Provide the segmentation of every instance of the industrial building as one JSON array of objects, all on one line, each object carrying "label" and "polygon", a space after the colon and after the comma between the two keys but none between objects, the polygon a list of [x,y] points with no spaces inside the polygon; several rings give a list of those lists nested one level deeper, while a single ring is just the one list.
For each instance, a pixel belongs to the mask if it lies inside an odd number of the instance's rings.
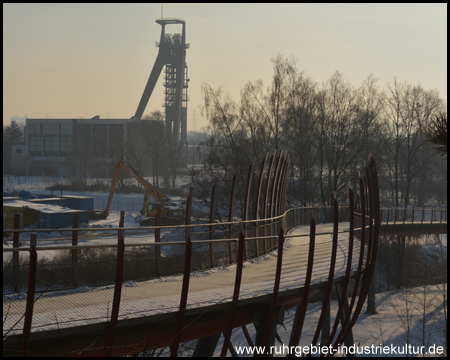
[{"label": "industrial building", "polygon": [[[175,147],[179,158],[187,159],[187,91],[189,79],[187,78],[186,51],[189,46],[185,38],[185,21],[178,19],[159,19],[155,21],[161,25],[160,41],[155,44],[160,48],[157,57],[134,116],[129,119],[101,119],[99,115],[89,119],[70,119],[27,118],[24,137],[26,144],[12,146],[12,161],[15,173],[32,176],[61,176],[69,178],[101,178],[110,177],[117,158],[122,155],[144,176],[153,176],[155,153],[164,149],[172,151]],[[165,121],[141,120],[159,76],[165,66],[164,89],[165,99],[162,105],[165,109]],[[182,25],[182,33],[170,34],[166,32],[166,25]]]},{"label": "industrial building", "polygon": [[[129,119],[101,119],[97,116],[91,119],[27,119],[25,130],[25,145],[16,146],[20,152],[21,157],[26,159],[26,163],[22,160],[15,163],[25,168],[28,176],[62,176],[70,178],[79,176],[92,177],[109,177],[109,169],[113,167],[119,155],[128,154],[129,161],[133,164],[133,158],[139,158],[149,150],[146,146],[146,142],[153,137],[164,138],[164,121],[142,120],[138,121]],[[146,167],[151,170],[151,163]]]}]

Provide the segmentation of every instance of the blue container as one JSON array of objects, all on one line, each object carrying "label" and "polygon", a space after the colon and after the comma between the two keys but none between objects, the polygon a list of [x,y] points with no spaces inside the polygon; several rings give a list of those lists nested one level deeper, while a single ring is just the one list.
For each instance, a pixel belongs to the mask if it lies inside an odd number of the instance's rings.
[{"label": "blue container", "polygon": [[40,194],[36,194],[37,198],[39,199],[54,198],[55,196],[56,195]]},{"label": "blue container", "polygon": [[25,190],[23,190],[21,191],[19,196],[23,199],[25,200],[30,199],[37,199],[37,196],[33,194],[29,191]]},{"label": "blue container", "polygon": [[63,197],[67,199],[67,207],[74,209],[80,210],[93,211],[94,209],[94,198],[92,197],[78,196],[69,196],[63,195]]},{"label": "blue container", "polygon": [[56,229],[68,227],[72,227],[73,225],[74,214],[78,212],[79,220],[78,218],[79,225],[89,223],[88,212],[86,211],[72,211],[68,212],[48,212],[50,213],[42,212],[39,213],[39,222],[38,229]]},{"label": "blue container", "polygon": [[66,198],[58,198],[52,197],[52,198],[32,199],[28,200],[29,202],[39,204],[47,204],[56,205],[64,207],[68,207],[67,204],[68,202]]}]

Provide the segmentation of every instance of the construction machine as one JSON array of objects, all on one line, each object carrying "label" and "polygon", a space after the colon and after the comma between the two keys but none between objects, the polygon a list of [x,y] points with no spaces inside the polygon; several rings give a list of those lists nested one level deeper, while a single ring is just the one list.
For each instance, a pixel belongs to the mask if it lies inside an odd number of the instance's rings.
[{"label": "construction machine", "polygon": [[147,181],[136,172],[127,161],[123,159],[123,156],[120,156],[116,163],[114,175],[106,208],[102,214],[104,219],[108,216],[120,171],[122,168],[136,179],[145,189],[144,201],[142,210],[140,211],[144,216],[139,220],[140,225],[154,225],[157,212],[158,205],[161,205],[161,225],[182,224],[185,219],[185,209],[172,204],[166,194],[163,193]]}]

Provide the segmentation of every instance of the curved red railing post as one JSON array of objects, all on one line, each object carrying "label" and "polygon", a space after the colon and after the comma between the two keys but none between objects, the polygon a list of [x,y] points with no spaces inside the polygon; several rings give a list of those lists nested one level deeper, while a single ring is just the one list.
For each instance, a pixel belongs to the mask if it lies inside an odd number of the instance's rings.
[{"label": "curved red railing post", "polygon": [[[185,234],[186,238],[185,243],[185,257],[184,262],[183,281],[180,302],[179,310],[176,327],[175,336],[171,344],[169,344],[171,352],[171,357],[176,357],[181,337],[181,333],[183,328],[183,323],[186,309],[189,286],[190,275],[191,267],[192,249],[191,238],[191,227],[187,226],[185,230]],[[193,194],[193,187],[190,187],[189,196],[188,194],[186,209],[186,225],[190,225],[191,221],[191,217]]]},{"label": "curved red railing post", "polygon": [[[255,215],[254,219],[258,221],[259,215],[259,209],[261,192],[262,184],[264,176],[264,172],[266,163],[268,157],[268,153],[266,153],[266,155],[264,159],[261,164],[260,172],[259,177],[258,186],[256,194],[255,209],[254,213]],[[260,253],[259,252],[259,240],[255,240],[254,246],[255,246],[257,257]],[[260,232],[259,231],[259,223],[257,222],[255,226],[255,237],[258,237]]]},{"label": "curved red railing post", "polygon": [[[155,218],[155,224],[156,228],[155,231],[155,243],[160,243],[160,236],[161,230],[159,226],[161,225],[161,204],[157,204],[157,210]],[[161,253],[161,247],[159,246],[155,246],[155,273],[156,277],[162,276],[159,267],[159,261]]]},{"label": "curved red railing post", "polygon": [[[289,343],[289,349],[292,346],[298,346],[300,339],[301,335],[307,308],[309,293],[311,282],[312,273],[314,258],[315,244],[315,240],[316,224],[313,218],[310,225],[310,238],[308,260],[307,270],[306,275],[304,288],[299,312],[294,322],[295,326],[291,331],[291,335]],[[289,352],[288,356],[290,357],[294,356],[293,352]]]},{"label": "curved red railing post", "polygon": [[171,353],[171,357],[177,357],[177,354],[183,328],[183,323],[185,315],[186,309],[189,286],[190,274],[191,268],[192,246],[191,242],[190,237],[186,240],[185,249],[185,253],[184,268],[182,290],[181,294],[179,310],[176,327],[175,337],[170,346]]},{"label": "curved red railing post", "polygon": [[360,294],[357,305],[349,326],[343,334],[338,338],[334,344],[335,347],[343,341],[346,337],[355,323],[364,304],[367,296],[375,265],[377,251],[379,232],[379,192],[375,161],[371,157],[369,164],[366,168],[370,201],[369,214],[370,223],[369,224],[369,231],[374,233],[369,235],[368,253],[366,261],[366,268],[364,272]]},{"label": "curved red railing post", "polygon": [[[78,287],[78,266],[77,257],[79,249],[72,249],[72,286],[74,287]],[[77,229],[72,231],[72,246],[76,246],[78,245],[77,241],[78,239],[78,233]],[[78,228],[79,218],[77,213],[74,214],[73,223],[73,229],[76,229]]]},{"label": "curved red railing post", "polygon": [[288,157],[287,152],[283,158],[278,177],[278,181],[277,186],[275,199],[274,210],[274,215],[277,216],[281,215],[280,210],[280,206],[279,206],[281,199],[283,191],[282,190],[282,184],[286,168],[287,167]]},{"label": "curved red railing post", "polygon": [[[247,237],[247,231],[246,233],[247,224],[248,223],[244,222],[248,220],[248,209],[250,194],[252,178],[254,167],[255,162],[255,158],[254,158],[252,163],[249,167],[249,171],[247,181],[246,193],[245,198],[244,213],[243,217],[244,225],[244,233]],[[246,258],[249,258],[249,245],[248,247],[246,243],[245,250]]]},{"label": "curved red railing post", "polygon": [[[347,291],[350,277],[352,261],[353,250],[354,234],[354,221],[353,192],[351,188],[349,182],[348,186],[349,194],[350,218],[349,243],[347,261],[346,274],[345,272],[344,283],[342,289],[342,295],[340,300],[338,309],[333,327],[330,336],[326,345],[327,347],[331,344],[334,337],[336,333],[341,316],[345,304],[343,303],[347,301]],[[346,319],[350,317],[350,312],[347,313]],[[342,325],[346,322],[344,321]]]},{"label": "curved red railing post", "polygon": [[[185,223],[186,225],[190,225],[191,223],[192,203],[193,199],[193,188],[191,185],[189,192],[186,205],[186,219]],[[186,226],[185,229],[185,241],[187,241],[191,236],[191,228],[190,226]]]},{"label": "curved red railing post", "polygon": [[[272,169],[276,153],[276,150],[275,152],[271,158],[267,176],[266,181],[266,185],[264,198],[263,215],[263,219],[267,219],[268,201],[270,185],[270,182],[272,174]],[[269,245],[271,241],[271,240],[267,239],[264,239],[264,252],[266,253],[270,246]],[[267,235],[267,229],[268,221],[264,220],[264,237],[268,236]]]},{"label": "curved red railing post", "polygon": [[[19,253],[20,252],[16,251],[13,254],[13,284],[15,294],[20,292],[20,272],[19,257]],[[14,232],[13,235],[13,247],[15,248],[19,248],[20,246],[19,236],[19,232]],[[14,229],[17,229],[16,230],[20,228],[20,214],[15,214],[14,217]]]},{"label": "curved red railing post", "polygon": [[105,356],[110,357],[111,355],[112,347],[114,343],[114,337],[117,326],[120,305],[122,285],[123,276],[124,260],[124,229],[120,229],[124,227],[124,211],[120,211],[120,218],[118,234],[117,259],[116,272],[113,301],[111,313],[111,317],[105,352]]},{"label": "curved red railing post", "polygon": [[30,236],[30,254],[29,273],[28,282],[27,297],[25,315],[23,331],[22,335],[21,352],[22,357],[26,356],[31,329],[33,314],[34,306],[34,302],[36,282],[37,263],[36,240],[37,234],[33,232]]},{"label": "curved red railing post", "polygon": [[[281,151],[279,156],[278,156],[273,178],[271,192],[270,200],[269,213],[269,218],[275,217],[274,216],[275,193],[277,185],[278,175],[280,167],[283,157],[283,151]],[[271,220],[270,223],[270,236],[273,236],[274,234],[273,224],[273,220]],[[273,248],[275,241],[277,241],[272,238],[270,238],[270,248]]]},{"label": "curved red railing post", "polygon": [[[234,206],[235,194],[237,185],[237,181],[239,174],[239,169],[238,169],[235,174],[233,178],[232,185],[232,189],[231,193],[230,204],[228,222],[233,222]],[[228,242],[229,254],[229,263],[232,264],[233,262],[233,251],[231,242]],[[233,236],[232,232],[233,228],[233,225],[229,223],[229,238],[230,240]]]},{"label": "curved red railing post", "polygon": [[287,165],[283,182],[282,191],[282,196],[281,213],[283,213],[287,211],[287,205],[286,186],[288,175],[289,168],[291,160],[289,159],[291,158],[289,154],[288,156]]},{"label": "curved red railing post", "polygon": [[[336,194],[334,194],[334,213],[333,236],[332,253],[331,258],[329,274],[326,287],[324,299],[322,305],[322,309],[318,324],[316,330],[312,343],[314,347],[317,343],[320,332],[322,328],[328,306],[330,300],[330,296],[333,282],[336,259],[338,236],[338,216],[339,212],[338,205],[336,198]],[[312,356],[309,353],[308,356]]]},{"label": "curved red railing post", "polygon": [[[215,182],[213,186],[211,198],[210,215],[210,223],[213,224],[215,220],[215,215],[216,195],[218,183],[218,177],[216,177]],[[209,245],[210,257],[210,268],[214,267],[214,253],[213,244],[211,241]],[[211,240],[213,239],[214,231],[214,225],[210,225],[210,229],[209,238]]]},{"label": "curved red railing post", "polygon": [[[338,335],[337,340],[341,339],[342,341],[342,336],[347,330],[351,318],[350,316],[352,312],[353,308],[358,292],[359,284],[362,278],[362,268],[364,258],[365,238],[366,215],[365,210],[366,210],[365,203],[365,196],[360,196],[361,218],[361,229],[360,248],[360,252],[357,270],[355,277],[355,282],[347,317],[342,325],[342,329]],[[360,192],[362,193],[365,187],[364,180],[359,175],[360,185]],[[338,343],[336,340],[335,345]]]},{"label": "curved red railing post", "polygon": [[282,207],[283,209],[282,203],[284,198],[285,188],[285,179],[287,172],[289,160],[289,156],[287,155],[286,155],[284,160],[279,182],[278,190],[277,191],[278,195],[276,199],[276,214],[277,216],[282,214]]},{"label": "curved red railing post", "polygon": [[281,226],[279,229],[278,244],[278,249],[276,271],[274,285],[274,289],[272,293],[271,303],[269,313],[266,329],[263,340],[262,345],[263,347],[267,346],[269,339],[275,314],[277,298],[278,298],[279,287],[281,278],[282,261],[283,255],[284,231]]},{"label": "curved red railing post", "polygon": [[238,244],[238,248],[237,263],[235,282],[232,300],[229,321],[226,331],[223,333],[224,339],[220,357],[225,357],[230,344],[230,340],[233,327],[233,324],[238,302],[239,298],[240,289],[242,276],[243,263],[244,253],[244,247],[245,237],[243,232],[240,232]]},{"label": "curved red railing post", "polygon": [[242,325],[241,327],[243,331],[245,337],[250,347],[253,347],[254,345],[254,344],[248,331],[246,327],[246,325]]},{"label": "curved red railing post", "polygon": [[278,212],[279,208],[278,206],[280,198],[281,190],[280,192],[282,178],[283,176],[287,160],[287,156],[286,154],[282,157],[281,162],[277,176],[275,194],[273,201],[273,209],[272,216],[278,216],[279,214]]}]

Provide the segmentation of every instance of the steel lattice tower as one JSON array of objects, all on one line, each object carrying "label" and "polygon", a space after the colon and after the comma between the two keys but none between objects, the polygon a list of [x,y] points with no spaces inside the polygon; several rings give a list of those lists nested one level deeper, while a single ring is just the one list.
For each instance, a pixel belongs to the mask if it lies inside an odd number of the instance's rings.
[{"label": "steel lattice tower", "polygon": [[[185,145],[187,142],[187,103],[188,99],[187,92],[188,84],[186,59],[186,50],[190,46],[186,43],[185,30],[186,28],[184,20],[176,19],[159,19],[155,21],[162,26],[160,40],[156,44],[159,48],[159,52],[134,117],[132,119],[141,119],[143,113],[152,93],[163,67],[166,66],[164,83],[165,91],[165,100],[163,105],[165,108],[165,128],[166,138],[177,144],[180,139],[180,127],[181,129],[181,142]],[[182,24],[182,33],[173,35],[165,33],[165,25]]]}]

